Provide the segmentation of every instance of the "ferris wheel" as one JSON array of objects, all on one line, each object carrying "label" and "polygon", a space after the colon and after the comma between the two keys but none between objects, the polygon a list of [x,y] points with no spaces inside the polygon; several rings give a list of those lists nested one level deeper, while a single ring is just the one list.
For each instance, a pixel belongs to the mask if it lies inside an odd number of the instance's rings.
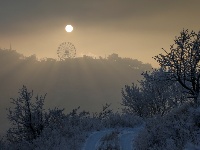
[{"label": "ferris wheel", "polygon": [[70,42],[64,42],[60,44],[57,51],[58,56],[60,59],[61,60],[65,60],[67,58],[74,58],[76,54],[76,49],[74,45]]}]

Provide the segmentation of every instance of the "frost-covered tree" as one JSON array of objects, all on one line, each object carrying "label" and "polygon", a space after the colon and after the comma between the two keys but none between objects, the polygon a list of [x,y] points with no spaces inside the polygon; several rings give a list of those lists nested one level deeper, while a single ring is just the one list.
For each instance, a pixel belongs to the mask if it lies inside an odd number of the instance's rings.
[{"label": "frost-covered tree", "polygon": [[133,83],[132,86],[126,85],[125,84],[125,89],[122,89],[122,105],[126,107],[125,110],[124,108],[125,113],[132,113],[137,115],[141,117],[146,116],[145,111],[146,113],[145,108],[145,100],[143,99],[143,95],[141,94],[143,94],[138,86]]},{"label": "frost-covered tree", "polygon": [[161,69],[154,71],[150,74],[146,72],[142,74],[144,78],[144,79],[139,82],[140,83],[140,87],[134,84],[131,86],[126,85],[124,90],[123,88],[122,91],[122,105],[126,107],[125,110],[127,112],[136,114],[141,117],[150,117],[157,114],[161,115],[165,115],[166,114],[174,107],[179,106],[184,102],[186,101],[185,97],[187,97],[182,92],[182,87],[176,82],[174,82],[170,80],[168,80],[168,74],[167,74]]},{"label": "frost-covered tree", "polygon": [[29,92],[26,87],[27,86],[23,86],[19,91],[19,97],[16,99],[12,98],[12,102],[10,103],[14,104],[14,108],[13,109],[9,108],[9,111],[8,118],[12,125],[12,126],[7,132],[7,136],[9,141],[12,142],[19,142],[24,140],[29,141],[30,141],[37,138],[41,133],[44,127],[45,122],[44,119],[44,107],[43,109],[45,97],[47,95],[41,96],[37,96],[35,97],[35,101],[32,100],[33,95],[33,91]]},{"label": "frost-covered tree", "polygon": [[163,115],[169,112],[172,108],[180,106],[183,103],[187,101],[185,92],[184,94],[183,92],[183,88],[176,82],[172,81],[167,78],[169,78],[168,74],[161,69],[153,71],[151,74],[146,73],[148,72],[143,73],[144,79],[145,80],[140,81],[140,85],[142,86],[141,90],[144,94],[143,93],[144,97],[143,97],[148,105],[148,112],[151,113],[150,116],[157,114]]},{"label": "frost-covered tree", "polygon": [[175,38],[174,42],[176,43],[170,46],[170,52],[167,52],[167,51],[163,49],[165,52],[165,54],[160,54],[154,57],[154,59],[158,62],[162,69],[169,73],[171,81],[178,81],[194,101],[193,102],[198,105],[200,104],[198,98],[200,90],[200,30],[197,34],[193,31],[189,32],[188,30],[183,30],[180,34],[180,36]]}]

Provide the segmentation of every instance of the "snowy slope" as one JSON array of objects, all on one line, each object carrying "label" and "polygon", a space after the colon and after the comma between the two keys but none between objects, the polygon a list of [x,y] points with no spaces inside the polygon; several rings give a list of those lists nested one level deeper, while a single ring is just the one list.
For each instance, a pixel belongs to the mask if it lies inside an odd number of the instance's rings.
[{"label": "snowy slope", "polygon": [[[117,130],[120,132],[119,136],[120,150],[132,150],[135,148],[132,146],[134,138],[143,127],[144,126],[139,126],[141,127],[131,128],[121,128]],[[100,140],[101,140],[101,138],[115,130],[116,129],[109,129],[105,130],[92,133],[88,138],[86,141],[86,142],[82,150],[96,150],[98,148]]]}]

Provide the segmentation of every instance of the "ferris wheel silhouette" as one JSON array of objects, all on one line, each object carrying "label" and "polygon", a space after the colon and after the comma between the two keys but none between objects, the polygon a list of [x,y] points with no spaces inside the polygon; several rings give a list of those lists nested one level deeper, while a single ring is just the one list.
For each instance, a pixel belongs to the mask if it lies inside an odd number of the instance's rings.
[{"label": "ferris wheel silhouette", "polygon": [[70,42],[64,42],[60,44],[57,50],[57,53],[60,60],[65,60],[67,58],[74,58],[76,55],[76,49],[74,45]]}]

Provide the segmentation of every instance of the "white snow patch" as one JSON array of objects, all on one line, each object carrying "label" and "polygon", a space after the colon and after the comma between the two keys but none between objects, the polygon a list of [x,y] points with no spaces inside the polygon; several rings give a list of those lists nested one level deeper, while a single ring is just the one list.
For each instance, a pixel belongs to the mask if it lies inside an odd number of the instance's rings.
[{"label": "white snow patch", "polygon": [[95,150],[99,147],[99,143],[102,137],[103,137],[107,134],[111,133],[113,130],[114,129],[109,129],[105,130],[96,132],[94,132],[90,135],[86,141],[86,142],[82,150]]},{"label": "white snow patch", "polygon": [[133,128],[124,128],[112,129],[108,129],[96,132],[94,132],[90,135],[86,141],[86,142],[82,150],[96,150],[98,149],[101,138],[102,138],[106,135],[111,133],[111,132],[116,130],[120,132],[119,137],[120,150],[132,150],[134,149],[133,145],[133,141],[135,137],[144,126],[142,124],[141,126]]},{"label": "white snow patch", "polygon": [[120,150],[131,150],[135,149],[133,146],[133,141],[135,137],[143,127],[144,126],[139,126],[141,127],[131,128],[126,128],[122,129],[122,130],[119,136],[120,144]]}]

